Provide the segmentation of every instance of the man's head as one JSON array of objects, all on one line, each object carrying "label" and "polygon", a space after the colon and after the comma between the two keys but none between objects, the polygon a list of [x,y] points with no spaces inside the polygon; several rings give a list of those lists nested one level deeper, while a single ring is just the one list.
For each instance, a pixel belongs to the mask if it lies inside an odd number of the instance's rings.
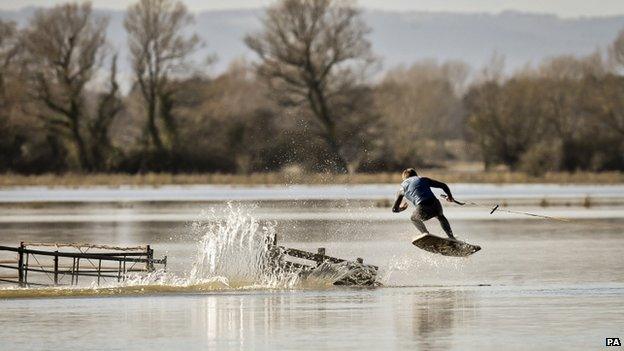
[{"label": "man's head", "polygon": [[402,173],[402,179],[404,180],[411,177],[416,176],[417,176],[417,173],[415,169],[413,168],[406,168]]}]

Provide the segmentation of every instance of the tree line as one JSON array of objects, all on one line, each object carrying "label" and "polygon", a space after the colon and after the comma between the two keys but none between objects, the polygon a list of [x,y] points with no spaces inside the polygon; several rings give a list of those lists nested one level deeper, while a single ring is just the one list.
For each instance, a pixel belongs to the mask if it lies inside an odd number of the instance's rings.
[{"label": "tree line", "polygon": [[[36,12],[24,28],[0,20],[0,171],[30,174],[50,172],[217,172],[242,173],[278,171],[291,166],[314,172],[371,172],[392,171],[410,166],[422,167],[445,166],[454,162],[481,161],[486,168],[501,166],[538,175],[547,171],[624,170],[624,76],[624,31],[617,37],[606,53],[597,52],[586,57],[560,56],[506,75],[503,58],[497,55],[482,69],[476,71],[459,61],[438,62],[426,60],[382,72],[368,38],[370,30],[357,7],[343,0],[280,0],[265,10],[261,30],[243,39],[255,56],[251,62],[240,59],[231,63],[228,70],[216,76],[201,74],[190,58],[204,44],[192,30],[193,17],[181,2],[170,0],[139,0],[127,9],[124,25],[128,37],[129,58],[118,57],[105,38],[108,19],[94,14],[90,3],[69,3]],[[131,89],[121,92],[118,74],[118,61],[128,59],[132,70]]]}]

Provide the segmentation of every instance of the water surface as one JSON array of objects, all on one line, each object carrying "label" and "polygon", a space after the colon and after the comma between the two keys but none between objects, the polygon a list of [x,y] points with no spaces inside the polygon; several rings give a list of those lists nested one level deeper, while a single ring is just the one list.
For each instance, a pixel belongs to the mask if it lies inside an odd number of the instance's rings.
[{"label": "water surface", "polygon": [[[275,231],[281,245],[312,250],[324,246],[330,255],[352,259],[359,257],[380,267],[380,288],[339,288],[320,280],[314,284],[272,285],[246,284],[229,287],[221,283],[199,287],[168,283],[163,286],[148,285],[128,290],[85,289],[90,294],[66,293],[64,298],[1,298],[0,314],[2,350],[70,349],[116,350],[297,349],[363,349],[456,350],[597,349],[604,347],[605,337],[624,337],[624,207],[616,206],[576,207],[522,207],[522,210],[568,216],[571,222],[557,222],[507,214],[489,215],[489,207],[462,208],[445,206],[457,235],[484,248],[468,259],[448,258],[417,250],[409,243],[415,232],[408,220],[409,212],[396,215],[375,203],[347,198],[336,201],[287,200],[258,202],[249,198],[242,207],[232,205],[259,223]],[[202,211],[213,209],[209,217],[216,222],[226,219],[231,208],[222,202],[106,203],[62,202],[18,205],[10,200],[0,207],[0,244],[16,246],[20,241],[113,243],[121,245],[152,244],[157,255],[169,255],[168,274],[186,280],[197,261],[203,237],[218,234],[199,230],[191,225]],[[244,268],[248,258],[235,252],[231,264]],[[426,223],[435,232],[441,232],[435,220]],[[617,187],[599,191],[618,194]],[[502,189],[506,197],[516,190]],[[249,229],[237,228],[232,236]],[[576,188],[574,195],[587,196]],[[110,193],[102,196],[113,198],[118,194]]]}]

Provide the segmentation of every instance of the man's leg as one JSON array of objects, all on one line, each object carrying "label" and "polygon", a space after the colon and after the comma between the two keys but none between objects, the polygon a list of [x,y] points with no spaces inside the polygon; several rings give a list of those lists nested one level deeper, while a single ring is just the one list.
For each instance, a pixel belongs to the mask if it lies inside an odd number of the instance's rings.
[{"label": "man's leg", "polygon": [[449,222],[446,217],[442,214],[436,216],[440,223],[442,228],[449,238],[455,239]]},{"label": "man's leg", "polygon": [[410,218],[415,227],[423,234],[429,234],[429,233],[424,223],[418,210],[419,209],[416,209]]},{"label": "man's leg", "polygon": [[435,207],[436,216],[435,216],[439,221],[441,225],[442,228],[449,238],[454,239],[455,239],[449,222],[443,213],[443,209],[441,204],[436,198],[434,207]]}]

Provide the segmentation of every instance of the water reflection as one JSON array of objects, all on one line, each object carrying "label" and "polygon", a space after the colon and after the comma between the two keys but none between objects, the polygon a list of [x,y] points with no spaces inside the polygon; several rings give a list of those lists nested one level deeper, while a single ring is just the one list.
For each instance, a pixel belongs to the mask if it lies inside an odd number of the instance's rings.
[{"label": "water reflection", "polygon": [[[466,314],[473,315],[475,307],[471,294],[461,291],[448,290],[418,291],[399,289],[390,293],[372,290],[278,293],[220,296],[205,296],[195,299],[193,304],[179,305],[174,317],[183,319],[190,318],[190,324],[181,324],[190,331],[203,331],[202,335],[194,334],[202,340],[202,344],[209,349],[215,348],[246,349],[250,347],[263,349],[280,348],[292,348],[295,344],[300,348],[349,348],[364,344],[371,349],[394,347],[401,348],[431,350],[451,348],[455,330],[461,327]],[[336,335],[340,340],[336,347]],[[333,339],[333,343],[327,342],[328,338]]]},{"label": "water reflection", "polygon": [[413,337],[420,349],[427,350],[446,350],[451,349],[454,338],[455,330],[458,326],[462,324],[465,313],[473,313],[474,309],[474,304],[471,295],[462,291],[452,290],[441,290],[426,293],[420,298],[413,298],[409,307],[413,318],[405,320],[411,322],[411,330]]},{"label": "water reflection", "polygon": [[255,348],[290,348],[304,340],[313,341],[315,346],[321,348],[328,334],[342,334],[343,343],[355,343],[359,338],[355,329],[360,329],[357,325],[361,323],[373,323],[370,313],[378,309],[366,307],[374,306],[379,303],[379,297],[371,294],[346,294],[339,292],[329,295],[321,293],[296,292],[268,294],[261,296],[230,296],[226,297],[208,296],[201,299],[194,308],[195,318],[192,329],[205,331],[204,340],[207,348],[220,347],[247,349],[251,346]]}]

